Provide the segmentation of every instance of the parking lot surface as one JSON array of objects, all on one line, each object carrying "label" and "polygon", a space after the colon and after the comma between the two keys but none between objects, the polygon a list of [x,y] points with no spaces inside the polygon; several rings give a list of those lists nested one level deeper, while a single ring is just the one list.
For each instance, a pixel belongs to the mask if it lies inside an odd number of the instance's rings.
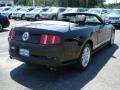
[{"label": "parking lot surface", "polygon": [[24,24],[32,22],[33,21],[17,21],[11,20],[11,25],[2,32],[0,32],[0,90],[32,90],[30,89],[37,90],[119,90],[120,88],[120,47],[120,30],[116,30],[115,43],[116,44],[112,46],[114,47],[106,47],[101,50],[93,55],[91,62],[89,66],[86,71],[82,72],[78,71],[74,68],[66,68],[59,70],[55,71],[51,71],[44,68],[39,67],[35,68],[30,68],[25,64],[16,60],[12,60],[9,58],[8,47],[8,42],[7,38],[9,33],[9,31],[12,27],[17,25],[20,24]]}]

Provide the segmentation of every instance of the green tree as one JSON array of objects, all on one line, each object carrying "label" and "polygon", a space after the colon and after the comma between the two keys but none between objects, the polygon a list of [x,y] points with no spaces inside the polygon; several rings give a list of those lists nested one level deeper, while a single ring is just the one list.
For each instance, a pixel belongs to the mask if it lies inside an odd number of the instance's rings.
[{"label": "green tree", "polygon": [[[71,7],[92,7],[101,6],[102,8],[103,4],[103,2],[106,0],[35,0],[35,5],[38,6],[56,6]],[[32,5],[32,0],[15,0],[15,4],[20,5]]]}]

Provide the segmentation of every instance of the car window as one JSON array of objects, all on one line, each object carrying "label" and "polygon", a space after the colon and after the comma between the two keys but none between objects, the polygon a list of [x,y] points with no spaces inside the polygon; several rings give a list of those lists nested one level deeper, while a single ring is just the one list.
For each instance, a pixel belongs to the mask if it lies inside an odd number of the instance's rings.
[{"label": "car window", "polygon": [[18,11],[22,8],[17,8],[16,11]]},{"label": "car window", "polygon": [[98,19],[97,17],[93,16],[86,16],[86,23],[101,23]]},{"label": "car window", "polygon": [[30,8],[27,10],[31,11],[35,8]]},{"label": "car window", "polygon": [[88,12],[91,13],[101,14],[101,10],[97,9],[89,9]]},{"label": "car window", "polygon": [[11,8],[5,8],[4,11],[6,11],[10,9]]},{"label": "car window", "polygon": [[22,8],[22,9],[19,10],[21,11],[26,11],[27,9],[26,8]]},{"label": "car window", "polygon": [[[60,20],[69,22],[76,23],[78,21],[80,21],[81,23],[82,17],[76,18],[78,16],[85,16],[84,22],[87,24],[101,24],[101,22],[96,16],[92,15],[81,14],[79,15],[66,15],[66,14],[62,16],[62,19],[60,16]],[[77,21],[77,19],[78,19],[78,20]]]},{"label": "car window", "polygon": [[73,13],[78,12],[78,8],[72,8],[69,12],[69,13]]},{"label": "car window", "polygon": [[78,9],[78,12],[84,12],[84,9]]},{"label": "car window", "polygon": [[110,14],[115,14],[120,15],[120,10],[111,10]]},{"label": "car window", "polygon": [[106,10],[102,10],[102,14],[108,13],[108,11]]},{"label": "car window", "polygon": [[47,12],[58,12],[59,8],[51,7],[53,8],[48,9]]},{"label": "car window", "polygon": [[58,11],[63,12],[66,10],[63,8]]}]

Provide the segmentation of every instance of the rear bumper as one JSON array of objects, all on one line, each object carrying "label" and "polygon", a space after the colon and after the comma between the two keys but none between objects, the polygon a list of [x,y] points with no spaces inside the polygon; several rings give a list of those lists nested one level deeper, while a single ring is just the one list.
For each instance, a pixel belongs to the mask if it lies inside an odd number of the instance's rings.
[{"label": "rear bumper", "polygon": [[10,56],[14,59],[16,59],[23,62],[27,62],[41,65],[46,66],[52,66],[56,67],[57,66],[61,66],[62,62],[61,64],[60,60],[59,60],[55,58],[44,57],[46,56],[42,57],[44,56],[35,57],[37,56],[32,56],[28,57],[22,56],[18,54],[14,53],[10,51],[8,52],[10,52]]},{"label": "rear bumper", "polygon": [[[39,45],[31,44],[27,43],[29,44],[25,44],[20,42],[11,41],[9,44],[9,53],[11,57],[21,61],[24,62],[29,62],[38,64],[42,65],[51,66],[58,66],[65,65],[67,64],[75,61],[74,59],[78,58],[79,56],[80,51],[80,47],[73,43],[66,43],[66,45],[58,46],[52,46],[48,47],[44,46],[46,47]],[[22,49],[20,48],[26,49],[30,51],[30,55],[29,57],[20,55],[19,53],[19,49]],[[13,45],[16,48],[12,49]]]}]

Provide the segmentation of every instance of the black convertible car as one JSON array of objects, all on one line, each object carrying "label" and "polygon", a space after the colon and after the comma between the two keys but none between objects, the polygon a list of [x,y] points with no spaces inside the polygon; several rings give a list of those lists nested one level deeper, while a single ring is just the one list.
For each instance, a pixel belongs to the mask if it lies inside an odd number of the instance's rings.
[{"label": "black convertible car", "polygon": [[0,31],[4,30],[2,29],[7,27],[11,24],[10,23],[7,17],[2,15],[0,15]]},{"label": "black convertible car", "polygon": [[76,63],[76,65],[82,69],[83,70],[87,67],[91,58],[91,54],[99,48],[107,44],[112,45],[114,44],[115,30],[115,28],[110,24],[104,22],[98,15],[86,13],[68,13],[63,15],[58,19],[61,21],[40,21],[22,26],[15,27],[10,31],[9,36],[9,53],[11,58],[14,58],[24,62],[28,64],[38,64],[48,66],[52,66],[54,67]]}]

